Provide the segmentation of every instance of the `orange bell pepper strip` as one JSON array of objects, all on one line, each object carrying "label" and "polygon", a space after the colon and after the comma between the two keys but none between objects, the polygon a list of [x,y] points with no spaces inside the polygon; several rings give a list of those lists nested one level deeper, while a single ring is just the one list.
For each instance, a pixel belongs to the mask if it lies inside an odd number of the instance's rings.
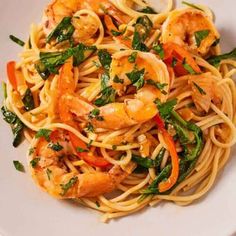
[{"label": "orange bell pepper strip", "polygon": [[[78,156],[87,163],[92,166],[97,167],[102,167],[102,168],[110,166],[111,164],[102,157],[100,156],[95,156],[92,152],[88,151],[88,149],[85,143],[75,135],[71,132],[69,132],[70,142],[71,140],[72,145],[76,150]],[[81,148],[81,151],[78,151],[78,148]]]},{"label": "orange bell pepper strip", "polygon": [[158,186],[159,190],[159,192],[164,192],[168,190],[172,187],[174,186],[174,185],[177,181],[179,174],[179,165],[178,156],[173,138],[170,135],[165,128],[165,126],[164,122],[161,118],[159,114],[157,114],[154,118],[154,119],[157,124],[158,128],[162,134],[165,142],[168,148],[171,158],[172,170],[170,175],[168,179],[165,181],[160,182]]},{"label": "orange bell pepper strip", "polygon": [[7,64],[7,73],[8,79],[14,90],[17,90],[17,80],[15,70],[15,66],[16,62],[14,61],[9,61]]},{"label": "orange bell pepper strip", "polygon": [[173,67],[174,69],[175,74],[178,76],[187,75],[189,72],[185,69],[183,65],[183,61],[185,60],[188,65],[193,69],[195,73],[201,73],[201,70],[197,64],[194,59],[189,52],[182,47],[177,44],[170,42],[163,44],[164,54],[164,62],[169,66],[171,66],[174,59],[176,60],[175,66]]}]

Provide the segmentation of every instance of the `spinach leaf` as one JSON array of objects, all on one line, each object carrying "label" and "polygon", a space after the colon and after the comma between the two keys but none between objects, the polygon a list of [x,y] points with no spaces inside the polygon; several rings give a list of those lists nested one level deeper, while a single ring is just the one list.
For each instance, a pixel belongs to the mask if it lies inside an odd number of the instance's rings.
[{"label": "spinach leaf", "polygon": [[157,12],[152,8],[148,6],[144,8],[143,8],[137,11],[140,12],[150,14],[157,14]]},{"label": "spinach leaf", "polygon": [[99,50],[98,53],[99,60],[101,64],[104,68],[108,70],[110,67],[110,65],[112,60],[111,55],[106,49],[101,49],[103,50]]},{"label": "spinach leaf", "polygon": [[203,30],[199,31],[196,31],[194,34],[196,42],[197,47],[199,47],[201,44],[202,40],[203,40],[209,35],[210,31],[211,30]]},{"label": "spinach leaf", "polygon": [[206,60],[210,63],[210,64],[216,67],[218,67],[221,61],[227,59],[231,59],[236,60],[236,48],[231,51],[231,52],[215,56],[212,56]]},{"label": "spinach leaf", "polygon": [[35,108],[35,106],[33,96],[31,90],[28,88],[26,91],[24,96],[22,100],[24,104],[26,112],[27,111],[29,111]]},{"label": "spinach leaf", "polygon": [[144,85],[144,78],[145,70],[144,68],[140,70],[139,71],[136,67],[132,72],[128,73],[126,73],[127,76],[131,82],[131,84],[132,84],[137,88],[135,89],[139,89],[143,87]]},{"label": "spinach leaf", "polygon": [[61,21],[56,27],[48,36],[46,39],[46,43],[49,43],[51,40],[55,39],[57,43],[63,42],[63,41],[67,40],[71,40],[71,38],[73,34],[75,29],[71,22],[71,17],[64,17]]},{"label": "spinach leaf", "polygon": [[116,74],[114,78],[113,77],[113,82],[116,83],[118,83],[123,84],[124,82],[124,80],[119,78]]},{"label": "spinach leaf", "polygon": [[10,111],[5,107],[3,106],[1,109],[1,111],[3,115],[3,119],[8,123],[11,125],[12,130],[14,137],[13,142],[13,146],[16,147],[20,144],[23,136],[23,132],[24,126],[20,119],[18,118],[16,114]]},{"label": "spinach leaf", "polygon": [[9,38],[14,42],[19,45],[23,47],[25,44],[23,41],[13,35],[10,35]]},{"label": "spinach leaf", "polygon": [[91,54],[95,52],[97,48],[94,46],[87,46],[81,43],[76,46],[77,47],[69,48],[62,52],[40,52],[40,61],[35,66],[36,69],[42,78],[42,79],[46,80],[50,75],[51,74],[58,74],[59,69],[61,65],[63,65],[66,61],[66,60],[72,56],[73,56],[73,66],[77,66],[90,56]]}]

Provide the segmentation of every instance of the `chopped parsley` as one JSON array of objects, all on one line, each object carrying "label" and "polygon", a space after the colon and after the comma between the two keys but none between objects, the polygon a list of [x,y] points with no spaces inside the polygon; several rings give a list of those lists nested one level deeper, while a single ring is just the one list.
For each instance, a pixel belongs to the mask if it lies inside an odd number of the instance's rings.
[{"label": "chopped parsley", "polygon": [[25,170],[23,164],[17,160],[14,160],[13,162],[15,169],[21,172],[25,172]]},{"label": "chopped parsley", "polygon": [[193,82],[194,86],[196,87],[200,94],[205,95],[206,95],[206,93],[197,83]]},{"label": "chopped parsley", "polygon": [[114,78],[113,77],[113,82],[123,84],[124,82],[124,80],[119,78],[116,74]]},{"label": "chopped parsley", "polygon": [[197,47],[198,47],[200,46],[202,41],[209,35],[210,31],[211,30],[203,30],[199,31],[196,31],[194,34]]},{"label": "chopped parsley", "polygon": [[162,44],[159,44],[155,42],[153,45],[153,50],[158,54],[161,59],[164,59],[165,53],[164,55],[164,50]]},{"label": "chopped parsley", "polygon": [[110,67],[110,66],[112,59],[111,55],[106,49],[102,49],[98,51],[98,57],[101,64],[104,68],[108,70]]},{"label": "chopped parsley", "polygon": [[52,172],[51,170],[47,168],[46,171],[46,175],[47,173],[48,180],[51,180],[51,176]]},{"label": "chopped parsley", "polygon": [[88,132],[92,132],[93,133],[94,132],[94,128],[92,124],[89,122],[88,123],[86,127],[86,128]]},{"label": "chopped parsley", "polygon": [[50,135],[52,131],[48,129],[41,129],[36,133],[35,138],[41,138],[41,137],[45,138],[45,140],[49,142],[50,140]]},{"label": "chopped parsley", "polygon": [[143,8],[137,11],[140,12],[150,14],[157,14],[157,12],[152,8],[148,6],[144,8]]},{"label": "chopped parsley", "polygon": [[62,150],[63,148],[62,144],[61,146],[58,142],[56,143],[50,143],[48,144],[48,148],[52,149],[53,150],[58,152]]},{"label": "chopped parsley", "polygon": [[35,158],[31,160],[30,163],[33,169],[34,168],[35,168],[40,160],[40,158]]},{"label": "chopped parsley", "polygon": [[172,58],[171,67],[174,68],[175,67],[178,61],[175,57]]},{"label": "chopped parsley", "polygon": [[172,111],[173,111],[174,107],[177,103],[177,99],[173,99],[168,101],[164,103],[161,103],[159,99],[156,99],[154,103],[156,104],[159,111],[160,116],[165,120],[170,116]]},{"label": "chopped parsley", "polygon": [[93,142],[93,140],[90,140],[88,144],[85,145],[89,148],[90,148]]},{"label": "chopped parsley", "polygon": [[76,176],[74,177],[72,177],[69,181],[68,183],[64,184],[60,184],[62,191],[61,196],[63,196],[67,193],[70,188],[74,186],[78,179],[78,177]]},{"label": "chopped parsley", "polygon": [[163,83],[155,82],[155,81],[151,79],[147,79],[149,80],[146,80],[146,83],[155,87],[161,91],[161,94],[162,92],[165,96],[167,93],[164,89],[164,86],[165,88],[168,84],[167,83]]},{"label": "chopped parsley", "polygon": [[76,151],[80,153],[87,152],[88,152],[88,150],[80,147],[76,147]]},{"label": "chopped parsley", "polygon": [[100,110],[96,108],[92,110],[89,115],[89,118],[92,119],[94,118],[99,121],[103,121],[105,119],[101,116],[99,116],[100,112]]},{"label": "chopped parsley", "polygon": [[137,56],[137,52],[132,52],[130,56],[128,57],[128,61],[131,63],[135,63]]},{"label": "chopped parsley", "polygon": [[34,153],[35,149],[35,147],[34,149],[33,147],[29,149],[29,155],[32,155]]},{"label": "chopped parsley", "polygon": [[127,76],[131,82],[132,85],[136,87],[136,89],[139,89],[143,87],[144,85],[144,78],[145,70],[144,68],[140,70],[139,71],[136,67],[132,72],[128,73],[126,73]]}]

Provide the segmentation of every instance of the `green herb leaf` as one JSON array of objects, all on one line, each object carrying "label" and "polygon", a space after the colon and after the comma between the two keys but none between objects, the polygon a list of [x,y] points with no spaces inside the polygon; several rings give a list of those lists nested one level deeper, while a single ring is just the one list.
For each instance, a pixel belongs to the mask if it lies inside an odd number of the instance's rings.
[{"label": "green herb leaf", "polygon": [[95,203],[98,208],[100,207],[100,204],[97,200]]},{"label": "green herb leaf", "polygon": [[112,145],[112,150],[116,150],[117,148],[117,146],[116,145]]},{"label": "green herb leaf", "polygon": [[174,68],[175,67],[178,61],[175,57],[172,58],[171,67]]},{"label": "green herb leaf", "polygon": [[107,73],[103,73],[101,77],[101,87],[102,91],[101,92],[101,96],[97,99],[95,100],[94,104],[97,106],[102,106],[106,104],[111,103],[115,101],[116,93],[116,92],[112,87],[108,86],[108,82],[110,79],[109,74]]},{"label": "green herb leaf", "polygon": [[61,195],[64,196],[70,188],[74,186],[76,183],[78,179],[78,177],[76,176],[74,177],[72,177],[69,181],[68,183],[64,184],[60,184],[62,191]]},{"label": "green herb leaf", "polygon": [[40,158],[38,157],[33,159],[30,161],[30,165],[31,163],[32,168],[35,168],[40,160]]},{"label": "green herb leaf", "polygon": [[207,61],[211,64],[216,67],[218,67],[221,61],[227,59],[229,59],[236,60],[236,48],[231,51],[231,52],[215,56],[211,56]]},{"label": "green herb leaf", "polygon": [[48,43],[52,40],[55,39],[57,43],[63,42],[63,41],[67,40],[71,40],[71,38],[73,34],[75,29],[73,25],[71,23],[71,17],[64,17],[61,21],[56,27],[48,36],[46,39],[46,43]]},{"label": "green herb leaf", "polygon": [[113,77],[113,82],[118,83],[119,83],[123,84],[124,82],[124,80],[119,78],[116,74],[114,78]]},{"label": "green herb leaf", "polygon": [[50,135],[52,131],[48,129],[41,129],[36,133],[35,138],[41,138],[41,137],[45,138],[45,140],[49,142],[50,140]]},{"label": "green herb leaf", "polygon": [[14,42],[19,45],[23,47],[25,44],[23,41],[13,35],[10,35],[9,38]]},{"label": "green herb leaf", "polygon": [[209,35],[210,31],[211,30],[202,30],[200,31],[196,31],[194,34],[196,42],[197,47],[198,47],[200,46],[202,41]]},{"label": "green herb leaf", "polygon": [[101,64],[100,63],[96,61],[92,61],[94,65],[98,68],[102,67],[101,66]]},{"label": "green herb leaf", "polygon": [[99,60],[101,64],[104,68],[108,70],[110,67],[110,65],[112,60],[111,55],[106,49],[101,49],[103,50],[99,50],[98,53]]},{"label": "green herb leaf", "polygon": [[66,60],[72,56],[73,56],[73,66],[77,66],[85,60],[93,53],[97,50],[95,46],[87,46],[81,43],[76,46],[77,47],[69,48],[62,52],[40,52],[40,60],[35,66],[35,67],[37,71],[44,80],[46,80],[50,75],[51,74],[58,74],[59,69],[61,65],[63,65],[66,61]]},{"label": "green herb leaf", "polygon": [[122,32],[118,31],[116,31],[112,29],[111,32],[111,33],[113,36],[117,36],[122,35]]},{"label": "green herb leaf", "polygon": [[137,11],[140,12],[150,14],[157,14],[157,12],[152,8],[148,6],[144,8],[143,8]]},{"label": "green herb leaf", "polygon": [[99,116],[100,112],[100,110],[96,108],[94,109],[90,112],[90,113],[88,117],[90,118],[88,119],[93,119],[94,118],[100,121],[104,120],[105,119],[101,116]]},{"label": "green herb leaf", "polygon": [[92,132],[93,133],[94,132],[94,128],[92,124],[89,122],[86,127],[86,128],[88,132]]},{"label": "green herb leaf", "polygon": [[164,55],[164,50],[162,44],[159,44],[155,42],[153,45],[153,50],[159,55],[162,60],[164,59],[165,53]]},{"label": "green herb leaf", "polygon": [[56,143],[50,143],[48,144],[48,148],[49,148],[57,152],[61,151],[63,148],[62,144],[61,146],[58,142]]},{"label": "green herb leaf", "polygon": [[159,111],[159,113],[164,120],[165,120],[170,117],[172,110],[173,112],[174,107],[177,103],[177,99],[173,99],[168,101],[165,103],[161,103],[159,99],[157,99],[155,100],[155,104],[156,104]]},{"label": "green herb leaf", "polygon": [[137,56],[137,52],[132,52],[130,56],[128,57],[128,61],[131,63],[135,63]]},{"label": "green herb leaf", "polygon": [[7,97],[7,92],[6,83],[4,82],[2,82],[2,87],[4,98],[5,100]]},{"label": "green herb leaf", "polygon": [[186,5],[193,8],[197,9],[201,11],[202,11],[204,10],[194,4],[184,1],[182,1],[182,4]]},{"label": "green herb leaf", "polygon": [[23,132],[24,126],[20,119],[16,116],[16,114],[10,111],[5,107],[3,106],[1,109],[1,111],[3,115],[3,119],[8,123],[12,126],[11,127],[14,137],[13,142],[13,146],[16,147],[20,144],[23,136]]},{"label": "green herb leaf", "polygon": [[196,87],[200,94],[205,95],[206,95],[206,93],[197,83],[193,82],[194,86]]},{"label": "green herb leaf", "polygon": [[216,39],[214,43],[212,45],[213,47],[217,46],[220,42],[220,38]]},{"label": "green herb leaf", "polygon": [[135,68],[132,72],[128,73],[126,73],[127,76],[131,82],[131,84],[132,84],[138,89],[142,88],[144,85],[144,78],[145,70],[144,68],[140,70],[138,70]]},{"label": "green herb leaf", "polygon": [[22,100],[24,104],[26,112],[27,111],[29,111],[35,108],[35,106],[33,96],[31,90],[28,88],[26,91],[24,96]]},{"label": "green herb leaf", "polygon": [[80,147],[76,147],[76,151],[80,153],[87,152],[88,152],[88,150]]},{"label": "green herb leaf", "polygon": [[191,66],[187,63],[185,58],[184,57],[183,63],[182,63],[185,70],[191,74],[193,75],[196,74],[196,73]]},{"label": "green herb leaf", "polygon": [[21,172],[25,172],[25,170],[23,164],[18,161],[19,160],[14,160],[13,163],[15,167],[15,169]]},{"label": "green herb leaf", "polygon": [[29,156],[33,154],[35,150],[36,149],[32,147],[32,148],[29,149],[29,153],[28,154]]},{"label": "green herb leaf", "polygon": [[52,170],[51,170],[47,168],[46,171],[46,172],[49,182],[51,179]]},{"label": "green herb leaf", "polygon": [[88,144],[85,145],[89,148],[90,148],[93,142],[93,140],[90,140]]},{"label": "green herb leaf", "polygon": [[133,49],[143,51],[148,51],[148,47],[144,44],[144,42],[148,36],[153,26],[152,21],[145,15],[146,16],[139,17],[136,22],[135,26],[135,30],[133,38],[132,45]]},{"label": "green herb leaf", "polygon": [[155,81],[151,79],[147,79],[149,80],[146,80],[146,83],[155,87],[160,90],[163,94],[167,94],[168,93],[164,90],[164,86],[165,88],[168,84],[167,83],[163,83],[155,82]]}]

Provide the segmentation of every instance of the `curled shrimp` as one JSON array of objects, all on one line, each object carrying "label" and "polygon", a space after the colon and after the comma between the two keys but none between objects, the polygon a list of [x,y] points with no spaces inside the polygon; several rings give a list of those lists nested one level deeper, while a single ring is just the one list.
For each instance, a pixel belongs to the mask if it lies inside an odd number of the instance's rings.
[{"label": "curled shrimp", "polygon": [[[126,50],[128,51],[115,53],[111,64],[110,75],[111,79],[110,85],[116,90],[118,94],[122,95],[126,89],[131,83],[127,76],[128,73],[134,70],[134,68],[144,70],[144,80],[150,80],[154,83],[159,83],[165,85],[165,93],[163,94],[159,89],[152,85],[144,83],[144,86],[138,90],[136,94],[131,98],[124,99],[124,102],[115,102],[99,107],[100,115],[103,119],[90,119],[90,122],[95,126],[99,128],[113,129],[114,130],[131,126],[136,124],[145,122],[153,118],[158,113],[154,100],[158,98],[163,102],[167,99],[167,93],[169,89],[169,75],[165,64],[150,53],[139,52],[130,50]],[[75,119],[75,117],[70,115],[71,113],[75,115],[77,119],[88,121],[90,112],[97,107],[93,105],[73,92],[75,88],[72,70],[72,63],[66,63],[61,71],[61,75],[59,80],[59,84],[63,84],[67,88],[63,95],[60,96],[58,109],[62,120],[68,123],[72,122],[71,119]],[[136,63],[131,63],[127,61],[132,52],[137,54]],[[119,78],[123,80],[122,84],[115,83],[113,79],[115,76],[119,76]]]},{"label": "curled shrimp", "polygon": [[[209,16],[202,11],[196,9],[188,8],[187,9],[175,10],[170,13],[162,28],[162,32],[161,39],[163,43],[173,42],[181,46],[185,46],[189,51],[203,55],[207,54],[210,48],[219,37],[219,34]],[[197,38],[199,34],[201,38],[198,40]]]},{"label": "curled shrimp", "polygon": [[[35,147],[36,149],[34,153],[31,157],[31,167],[32,175],[37,184],[43,188],[48,193],[56,198],[63,199],[70,199],[82,197],[94,197],[111,192],[117,188],[117,185],[127,177],[128,173],[124,171],[117,165],[113,167],[107,172],[99,172],[94,170],[93,172],[80,173],[76,168],[74,171],[69,170],[65,160],[75,161],[76,160],[74,156],[75,152],[69,140],[68,134],[61,130],[57,130],[52,132],[50,136],[50,143],[41,137]],[[56,145],[62,147],[56,151],[52,149],[52,145],[56,143]]]},{"label": "curled shrimp", "polygon": [[[96,33],[101,25],[102,25],[97,15],[101,16],[102,15],[107,14],[111,15],[120,23],[125,23],[129,22],[130,18],[126,15],[125,15],[120,11],[108,0],[104,0],[100,1],[96,0],[55,0],[48,5],[44,12],[43,20],[44,30],[46,34],[49,34],[60,22],[63,18],[68,16],[72,17],[71,22],[75,29],[73,36],[76,41],[84,41],[89,38],[93,37]],[[78,13],[82,10],[81,14]]]}]

